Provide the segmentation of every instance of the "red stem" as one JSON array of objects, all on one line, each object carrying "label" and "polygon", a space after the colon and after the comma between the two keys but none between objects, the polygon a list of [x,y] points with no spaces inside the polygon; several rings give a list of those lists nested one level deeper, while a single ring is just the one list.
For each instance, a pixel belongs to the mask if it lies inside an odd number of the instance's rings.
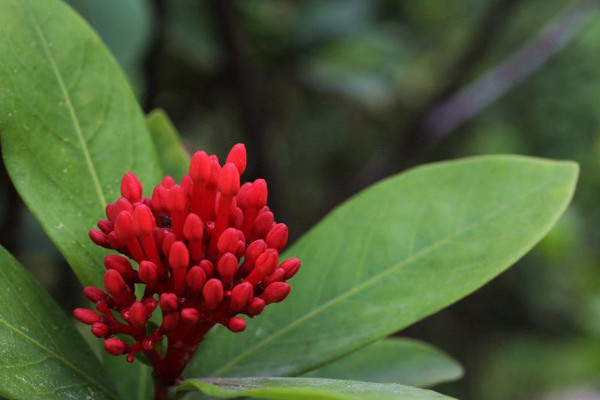
[{"label": "red stem", "polygon": [[164,358],[157,357],[155,353],[151,355],[146,352],[151,357],[148,357],[154,368],[155,392],[155,400],[167,399],[167,388],[175,384],[180,380],[184,369],[195,353],[199,345],[203,340],[205,335],[216,323],[212,321],[203,321],[198,324],[191,326],[187,329],[179,330],[168,335],[168,349]]}]

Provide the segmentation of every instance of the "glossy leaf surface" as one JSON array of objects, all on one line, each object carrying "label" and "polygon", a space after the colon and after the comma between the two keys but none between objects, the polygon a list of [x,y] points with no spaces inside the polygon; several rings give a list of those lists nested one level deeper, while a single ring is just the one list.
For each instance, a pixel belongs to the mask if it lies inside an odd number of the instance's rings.
[{"label": "glossy leaf surface", "polygon": [[418,387],[430,387],[441,383],[459,379],[464,374],[461,365],[445,353],[426,343],[412,339],[389,338],[372,344],[328,365],[310,372],[307,376],[325,378],[354,380],[383,383],[395,383]]},{"label": "glossy leaf surface", "polygon": [[451,399],[451,398],[429,390],[419,389],[396,384],[386,384],[328,379],[309,378],[222,378],[205,380],[193,379],[185,382],[176,390],[180,393],[193,390],[199,390],[210,396],[221,398],[232,398],[243,397],[282,400],[436,400]]},{"label": "glossy leaf surface", "polygon": [[34,281],[10,254],[0,247],[0,281],[3,285],[0,295],[0,356],[2,360],[0,364],[0,397],[14,400],[57,399],[119,399],[106,373],[87,344],[75,329],[72,321],[65,316],[53,300],[36,281]]},{"label": "glossy leaf surface", "polygon": [[105,205],[118,197],[120,179],[124,173],[133,170],[147,188],[161,178],[155,151],[147,131],[144,117],[122,72],[99,38],[81,18],[61,1],[33,0],[0,0],[0,71],[0,129],[4,161],[12,181],[29,208],[61,251],[84,284],[100,283],[103,272],[102,261],[105,251],[91,244],[86,234],[103,215]]},{"label": "glossy leaf surface", "polygon": [[207,338],[197,355],[196,362],[187,376],[242,376],[248,373],[267,376],[294,376],[310,371],[403,328],[447,306],[477,289],[514,263],[536,244],[550,229],[567,207],[574,191],[578,170],[577,164],[514,156],[490,156],[426,165],[387,179],[365,190],[338,207],[296,243],[283,257],[299,257],[304,265],[292,282],[292,293],[284,303],[271,307],[249,323],[247,331],[235,335],[223,330]]}]

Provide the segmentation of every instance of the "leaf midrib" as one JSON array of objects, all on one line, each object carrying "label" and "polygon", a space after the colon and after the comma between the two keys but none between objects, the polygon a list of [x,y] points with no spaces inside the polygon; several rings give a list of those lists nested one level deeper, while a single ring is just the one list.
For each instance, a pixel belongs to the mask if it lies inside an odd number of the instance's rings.
[{"label": "leaf midrib", "polygon": [[107,203],[94,165],[81,128],[78,117],[75,110],[69,93],[64,82],[62,75],[48,45],[47,40],[33,12],[25,2],[17,2],[20,4],[25,4],[24,8],[26,8],[34,29],[37,35],[46,56],[51,66],[55,77],[63,95],[75,133],[80,144],[84,157],[87,168],[92,178],[93,184],[102,207],[105,208]]},{"label": "leaf midrib", "polygon": [[16,327],[7,322],[4,318],[0,317],[0,323],[36,346],[45,352],[51,357],[62,363],[68,367],[76,373],[108,395],[111,398],[117,400],[118,398],[108,389],[84,372],[71,363],[63,357],[48,348]]},{"label": "leaf midrib", "polygon": [[[470,224],[464,228],[449,235],[415,253],[404,260],[394,265],[387,270],[375,275],[370,279],[335,297],[284,327],[262,341],[240,353],[230,361],[213,372],[210,376],[219,376],[229,370],[239,362],[247,358],[252,354],[315,316],[323,312],[330,307],[348,298],[385,278],[400,268],[405,267],[425,256],[432,251],[454,239],[472,230],[510,208],[515,204],[524,199],[529,197],[545,187],[556,184],[556,182],[550,182],[545,184],[537,186],[524,195],[516,198],[511,202],[493,212]],[[563,209],[568,205],[567,201]]]}]

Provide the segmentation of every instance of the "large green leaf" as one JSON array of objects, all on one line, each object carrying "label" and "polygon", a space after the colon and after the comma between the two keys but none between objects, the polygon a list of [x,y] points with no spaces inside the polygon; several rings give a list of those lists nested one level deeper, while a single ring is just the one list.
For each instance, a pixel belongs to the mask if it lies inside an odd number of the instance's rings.
[{"label": "large green leaf", "polygon": [[178,181],[187,173],[190,160],[190,156],[181,142],[178,132],[168,116],[163,110],[158,109],[151,112],[147,118],[147,125],[155,147],[157,151],[162,168],[165,173],[170,175]]},{"label": "large green leaf", "polygon": [[412,339],[389,338],[370,345],[326,366],[310,372],[307,376],[325,378],[353,380],[383,383],[395,383],[418,387],[431,387],[438,384],[458,379],[462,376],[463,370],[460,364],[444,353],[429,344]]},{"label": "large green leaf", "polygon": [[283,257],[295,256],[302,260],[303,267],[293,281],[291,295],[284,303],[268,307],[264,314],[251,321],[246,331],[235,335],[221,329],[208,337],[200,349],[188,376],[243,376],[249,374],[268,376],[293,376],[312,370],[403,328],[445,307],[472,292],[513,264],[544,236],[567,207],[574,191],[578,170],[576,163],[552,161],[514,156],[489,156],[434,164],[417,168],[385,180],[364,191],[337,208],[293,246]]},{"label": "large green leaf", "polygon": [[29,400],[38,399],[118,399],[117,395],[110,380],[90,348],[75,329],[72,323],[60,310],[58,306],[37,282],[33,280],[11,255],[0,246],[0,280],[3,286],[0,292],[0,356],[3,360],[0,364],[0,398]]},{"label": "large green leaf", "polygon": [[0,118],[0,128],[3,154],[7,169],[17,189],[30,209],[65,256],[82,282],[88,284],[101,282],[103,250],[90,244],[87,232],[103,214],[106,203],[118,197],[120,176],[128,171],[134,171],[147,187],[160,179],[159,164],[145,124],[145,120],[121,71],[100,40],[84,21],[62,2],[54,0],[0,0]]},{"label": "large green leaf", "polygon": [[194,390],[198,390],[210,396],[222,398],[232,398],[243,397],[283,400],[424,400],[443,399],[450,400],[451,398],[429,390],[419,389],[397,384],[387,384],[329,379],[311,378],[217,378],[215,379],[196,379],[188,380],[178,387],[177,392],[182,393]]}]

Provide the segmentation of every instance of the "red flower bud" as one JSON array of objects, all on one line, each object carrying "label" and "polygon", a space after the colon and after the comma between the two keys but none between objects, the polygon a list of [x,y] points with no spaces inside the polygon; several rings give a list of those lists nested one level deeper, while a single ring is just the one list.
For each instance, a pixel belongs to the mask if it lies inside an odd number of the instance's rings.
[{"label": "red flower bud", "polygon": [[206,306],[207,309],[212,310],[216,308],[223,298],[223,287],[221,281],[214,278],[207,281],[203,289],[203,294]]},{"label": "red flower bud", "polygon": [[186,269],[189,264],[189,252],[187,248],[184,243],[180,241],[175,241],[172,245],[170,249],[169,258],[169,263],[173,269]]},{"label": "red flower bud", "polygon": [[247,311],[251,316],[255,316],[261,314],[266,304],[264,300],[258,297],[254,297],[250,303],[247,307]]},{"label": "red flower bud", "polygon": [[178,326],[180,319],[180,313],[178,312],[172,312],[164,315],[163,318],[162,325],[161,325],[164,330],[170,330],[174,329]]},{"label": "red flower bud", "polygon": [[269,211],[266,211],[259,214],[256,219],[254,225],[254,234],[259,238],[264,238],[269,232],[272,228],[274,223],[274,217],[273,213]]},{"label": "red flower bud", "polygon": [[141,261],[138,274],[140,280],[151,288],[155,286],[157,282],[158,269],[156,265],[149,261]]},{"label": "red flower bud", "polygon": [[247,155],[245,146],[241,143],[237,143],[239,144],[234,145],[227,156],[226,163],[233,163],[236,167],[240,175],[245,171],[247,162]]},{"label": "red flower bud", "polygon": [[144,304],[136,300],[132,305],[129,310],[129,317],[128,321],[134,328],[139,330],[144,328],[146,323],[150,316],[148,313],[146,308]]},{"label": "red flower bud", "polygon": [[183,308],[181,312],[181,319],[184,323],[189,324],[195,324],[199,319],[199,312],[194,308]]},{"label": "red flower bud", "polygon": [[121,183],[121,195],[128,200],[133,203],[141,201],[142,191],[142,186],[140,182],[136,176],[131,172],[127,172],[123,177]]},{"label": "red flower bud", "polygon": [[300,259],[296,258],[292,258],[283,262],[279,267],[285,270],[285,278],[286,280],[292,278],[298,271],[301,265]]},{"label": "red flower bud", "polygon": [[229,285],[233,280],[234,276],[237,271],[238,267],[238,261],[236,257],[231,253],[225,253],[219,260],[217,267],[221,279],[225,285]]},{"label": "red flower bud", "polygon": [[99,220],[97,224],[101,231],[108,235],[109,233],[113,231],[114,227],[114,224],[109,220]]},{"label": "red flower bud", "polygon": [[183,227],[184,236],[189,242],[196,241],[201,241],[203,237],[204,229],[204,225],[202,221],[198,215],[191,213],[187,217],[185,221],[184,228]]},{"label": "red flower bud", "polygon": [[139,237],[151,235],[155,226],[155,218],[152,212],[148,206],[144,205],[139,205],[134,209],[133,220],[133,230],[135,234]]},{"label": "red flower bud", "polygon": [[95,230],[95,229],[89,231],[89,236],[92,241],[97,245],[104,247],[106,247],[108,243],[107,240],[107,235],[103,232],[100,230]]},{"label": "red flower bud", "polygon": [[258,257],[256,261],[256,265],[255,269],[259,271],[262,276],[269,276],[276,270],[279,259],[277,250],[271,249],[267,249]]},{"label": "red flower bud", "polygon": [[134,275],[134,271],[131,264],[128,259],[122,256],[118,255],[106,255],[104,261],[105,267],[108,269],[113,269],[117,271],[124,277],[129,279]]},{"label": "red flower bud", "polygon": [[218,186],[221,193],[226,196],[233,196],[237,194],[240,188],[240,174],[234,163],[228,163],[223,166],[220,174]]},{"label": "red flower bud", "polygon": [[114,203],[110,203],[106,205],[105,210],[106,215],[109,220],[109,221],[114,222],[118,213],[117,211],[116,202]]},{"label": "red flower bud", "polygon": [[103,323],[97,322],[92,325],[91,330],[92,334],[99,338],[103,338],[107,336],[110,332],[108,327],[107,325]]},{"label": "red flower bud", "polygon": [[165,189],[169,189],[173,187],[175,185],[175,181],[174,180],[171,176],[168,175],[164,177],[161,182],[161,186],[165,188]]},{"label": "red flower bud", "polygon": [[234,317],[229,320],[227,327],[233,332],[240,332],[246,329],[246,323],[243,318],[239,317]]},{"label": "red flower bud", "polygon": [[120,212],[125,211],[129,213],[133,213],[133,206],[128,200],[124,198],[121,198],[116,201],[115,206],[116,218]]},{"label": "red flower bud", "polygon": [[203,259],[199,264],[199,265],[204,271],[208,279],[214,276],[215,270],[214,265],[209,260]]},{"label": "red flower bud", "polygon": [[104,345],[104,349],[109,353],[113,355],[120,355],[124,353],[127,346],[122,340],[115,338],[109,338],[105,340]]},{"label": "red flower bud", "polygon": [[169,233],[165,235],[162,244],[162,249],[166,256],[170,255],[170,252],[172,244],[176,241],[176,236],[171,232],[169,232]]},{"label": "red flower bud", "polygon": [[199,266],[193,266],[189,271],[186,277],[186,282],[190,293],[195,296],[202,294],[202,289],[206,280],[206,274],[204,270]]},{"label": "red flower bud", "polygon": [[268,247],[280,251],[286,246],[288,238],[288,228],[284,223],[280,223],[273,226],[269,232],[266,237],[266,242]]},{"label": "red flower bud", "polygon": [[124,294],[130,293],[130,290],[120,273],[113,269],[110,269],[106,271],[104,278],[104,285],[108,293],[112,296],[116,298],[120,297]]},{"label": "red flower bud", "polygon": [[83,289],[84,296],[85,295],[91,302],[95,303],[99,301],[106,301],[108,297],[106,293],[100,289],[96,287],[92,286],[88,286]]},{"label": "red flower bud", "polygon": [[243,282],[234,287],[231,293],[230,306],[230,310],[235,313],[242,311],[248,303],[252,300],[253,294],[253,288],[251,284],[247,282]]},{"label": "red flower bud", "polygon": [[262,279],[262,284],[266,286],[274,282],[279,282],[284,281],[285,277],[285,272],[286,271],[281,268],[277,268],[274,273]]},{"label": "red flower bud", "polygon": [[115,226],[115,231],[119,240],[126,243],[134,238],[133,221],[132,217],[130,213],[126,211],[121,211],[118,215],[116,219]]},{"label": "red flower bud", "polygon": [[254,207],[259,209],[263,207],[267,204],[268,193],[267,182],[263,179],[256,179],[253,184],[250,191],[248,197],[248,204]]},{"label": "red flower bud", "polygon": [[189,174],[194,182],[205,182],[209,179],[211,171],[211,161],[208,155],[203,151],[197,151],[193,156],[189,168]]},{"label": "red flower bud", "polygon": [[172,293],[162,293],[160,296],[159,304],[162,310],[166,312],[173,311],[177,309],[179,304],[178,298],[176,294]]},{"label": "red flower bud", "polygon": [[73,313],[74,317],[81,322],[88,325],[91,325],[95,323],[100,321],[100,316],[93,311],[88,309],[80,308],[76,308]]},{"label": "red flower bud", "polygon": [[186,211],[187,205],[187,198],[186,194],[182,188],[178,185],[174,185],[169,191],[169,195],[167,200],[168,204],[168,208],[175,213],[182,213]]},{"label": "red flower bud", "polygon": [[282,282],[274,282],[267,286],[264,291],[261,297],[267,304],[280,302],[284,300],[288,296],[290,292],[290,287],[288,283]]},{"label": "red flower bud", "polygon": [[219,254],[228,253],[226,252],[233,253],[237,251],[239,239],[238,236],[238,231],[234,228],[227,228],[221,235],[217,243],[217,247]]}]

